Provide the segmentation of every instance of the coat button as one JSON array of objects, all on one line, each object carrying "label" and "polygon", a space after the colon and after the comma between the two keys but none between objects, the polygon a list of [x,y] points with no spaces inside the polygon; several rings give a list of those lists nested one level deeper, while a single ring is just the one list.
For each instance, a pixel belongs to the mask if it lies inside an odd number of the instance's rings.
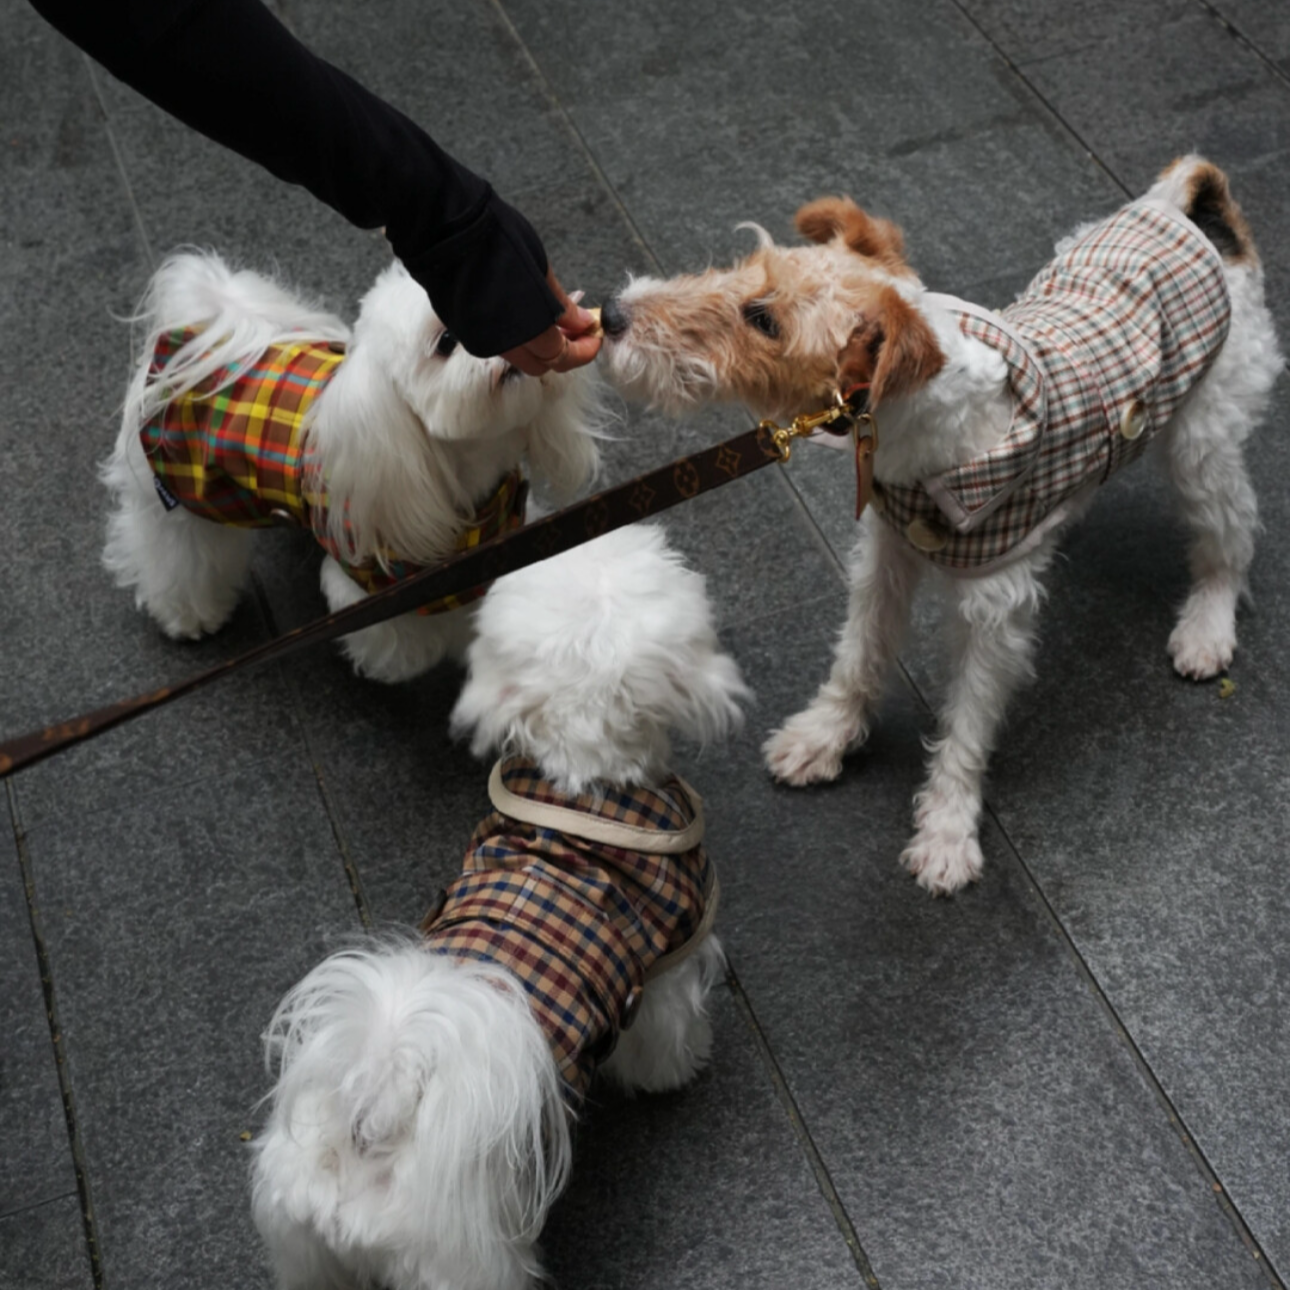
[{"label": "coat button", "polygon": [[281,507],[273,507],[270,512],[270,517],[275,524],[282,527],[297,527],[296,520],[288,509]]},{"label": "coat button", "polygon": [[933,523],[921,517],[915,517],[906,527],[906,536],[915,548],[926,553],[935,553],[941,551],[948,545],[949,535]]},{"label": "coat button", "polygon": [[1142,400],[1135,398],[1127,404],[1123,410],[1120,423],[1120,433],[1125,440],[1132,441],[1140,437],[1146,427],[1147,421],[1147,410]]}]

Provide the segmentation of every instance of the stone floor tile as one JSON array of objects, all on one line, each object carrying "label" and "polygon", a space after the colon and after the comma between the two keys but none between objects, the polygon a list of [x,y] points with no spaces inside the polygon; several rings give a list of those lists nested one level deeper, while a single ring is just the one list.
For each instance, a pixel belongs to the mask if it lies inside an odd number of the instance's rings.
[{"label": "stone floor tile", "polygon": [[1209,5],[1219,16],[1250,42],[1259,53],[1276,63],[1283,74],[1290,75],[1290,18],[1283,6],[1265,3],[1260,0],[1220,0],[1215,4]]},{"label": "stone floor tile", "polygon": [[26,1210],[0,1219],[0,1286],[7,1290],[90,1290],[94,1283],[86,1248],[84,1229],[76,1194],[44,1202]]},{"label": "stone floor tile", "polygon": [[0,888],[0,1023],[3,1045],[0,1049],[0,1217],[28,1210],[75,1189],[75,1177],[51,1034],[18,859],[11,835],[0,848],[4,860]]},{"label": "stone floor tile", "polygon": [[886,704],[869,744],[833,786],[800,792],[770,785],[758,767],[760,734],[806,698],[828,652],[828,633],[795,634],[795,668],[783,669],[782,625],[770,618],[734,634],[744,668],[762,678],[759,720],[724,761],[697,778],[709,807],[709,845],[724,864],[723,928],[729,954],[882,1285],[886,1287],[1257,1285],[1261,1276],[1112,1024],[1083,984],[1077,967],[996,829],[986,829],[987,868],[980,885],[948,901],[929,898],[896,863],[909,827],[910,796],[921,775],[927,719],[899,687]]},{"label": "stone floor tile", "polygon": [[718,986],[711,1001],[715,1036],[713,1061],[693,1084],[674,1094],[626,1099],[598,1085],[579,1131],[573,1181],[548,1223],[544,1243],[556,1283],[591,1290],[644,1290],[664,1284],[703,1287],[860,1287],[865,1285],[792,1133],[740,1012],[725,988]]},{"label": "stone floor tile", "polygon": [[1250,164],[1290,149],[1290,87],[1243,45],[1227,37],[1203,8],[1197,6],[1175,18],[1100,46],[1049,59],[1025,69],[1025,73],[1060,116],[1103,161],[1132,194],[1144,190],[1174,157],[1197,151],[1227,168]]},{"label": "stone floor tile", "polygon": [[1140,0],[1132,5],[1121,5],[1112,0],[1094,0],[1078,5],[1064,5],[1051,0],[967,0],[963,7],[969,16],[1010,61],[1025,65],[1046,58],[1074,53],[1115,43],[1158,29],[1160,25],[1195,12],[1194,0]]},{"label": "stone floor tile", "polygon": [[[1266,522],[1230,698],[1173,680],[1162,648],[1186,573],[1165,487],[1145,470],[1105,491],[1055,569],[1034,686],[1018,698],[990,781],[984,881],[954,901],[931,902],[897,866],[932,720],[898,684],[870,743],[832,787],[798,795],[766,782],[756,749],[765,731],[802,704],[822,677],[845,599],[839,563],[852,539],[850,478],[819,450],[674,514],[674,539],[708,575],[724,630],[760,697],[733,749],[681,750],[681,767],[704,791],[725,890],[722,923],[736,973],[884,1287],[1240,1286],[1261,1276],[1116,1027],[1121,1022],[1282,1276],[1290,1265],[1286,1219],[1282,927],[1284,562],[1283,417],[1250,447]],[[284,0],[277,7],[310,42],[410,112],[532,217],[565,281],[600,299],[629,272],[698,268],[752,245],[731,227],[751,217],[787,239],[796,206],[823,191],[844,191],[905,226],[911,259],[932,287],[1004,304],[1075,221],[1104,214],[1139,188],[1176,152],[1199,145],[1229,170],[1264,252],[1274,313],[1290,329],[1290,258],[1284,248],[1286,88],[1265,61],[1284,59],[1279,14],[1247,0],[1023,10],[1005,0],[722,5],[710,0],[636,10],[480,4],[437,13],[389,0],[377,21],[325,0]],[[256,1035],[281,991],[356,919],[342,852],[376,921],[414,920],[450,873],[484,804],[484,771],[445,731],[460,678],[453,668],[395,689],[363,683],[325,646],[291,667],[184,702],[16,782],[66,1033],[109,1284],[263,1286],[267,1279],[247,1221],[242,1130],[263,1087]],[[0,616],[0,727],[23,727],[260,639],[266,624],[249,601],[224,635],[192,652],[162,642],[97,568],[101,516],[92,452],[68,452],[68,427],[105,448],[128,364],[128,332],[107,315],[128,311],[157,252],[193,240],[282,272],[350,314],[388,248],[173,124],[53,37],[26,4],[1,0],[0,96],[8,108],[0,181],[0,540],[26,556]],[[595,1105],[581,1136],[578,1171],[547,1239],[557,1276],[571,1284],[856,1283],[856,1273],[785,1122],[738,1008],[721,996],[714,1069],[677,1097]],[[0,1220],[0,1275],[81,1286],[90,1276],[72,1183],[56,1191],[65,1151],[44,1097],[19,1135],[47,1135],[54,1201]],[[615,426],[604,478],[614,481],[744,427],[729,409],[681,423],[633,409]],[[289,626],[318,612],[317,553],[300,535],[267,534],[255,566],[274,625]],[[926,599],[903,661],[925,696],[938,687],[937,611]],[[40,1030],[20,918],[0,983]],[[1117,1023],[1090,993],[1073,945],[1116,1011]],[[1226,36],[1210,9],[1224,13],[1257,49]],[[49,1083],[24,1059],[22,1096]]]},{"label": "stone floor tile", "polygon": [[106,1282],[136,1287],[267,1286],[269,1278],[250,1224],[245,1134],[256,1126],[258,1100],[267,1087],[258,1036],[283,992],[358,920],[331,830],[311,776],[284,770],[269,777],[250,772],[209,776],[204,786],[161,816],[145,804],[84,817],[69,814],[30,831],[28,843],[48,940]]},{"label": "stone floor tile", "polygon": [[152,267],[176,248],[211,248],[232,264],[274,276],[346,318],[352,318],[361,297],[390,258],[388,245],[377,231],[356,230],[302,189],[275,181],[260,168],[213,143],[169,117],[101,69],[95,69],[95,83],[146,242]]},{"label": "stone floor tile", "polygon": [[[1037,262],[1069,223],[1116,200],[1105,176],[1068,149],[1052,147],[1056,127],[1045,111],[1000,75],[997,56],[952,6],[932,5],[936,20],[902,9],[867,27],[823,4],[796,7],[788,20],[770,5],[750,10],[716,84],[690,29],[704,23],[705,6],[677,6],[651,25],[658,58],[599,33],[609,14],[586,21],[526,3],[512,8],[517,28],[567,103],[573,120],[647,242],[668,272],[697,268],[751,250],[751,238],[730,233],[739,221],[758,220],[779,238],[790,237],[792,212],[821,193],[841,191],[905,226],[912,262],[943,289],[1003,272],[1032,244]],[[803,33],[830,29],[836,40],[766,37],[782,20],[798,24]],[[776,144],[766,163],[747,164],[768,138]],[[829,84],[828,96],[796,92],[801,83]],[[739,60],[739,39],[756,45],[756,57]],[[946,192],[972,193],[971,203],[945,201]],[[730,23],[707,25],[727,38]],[[603,66],[607,49],[623,65]]]},{"label": "stone floor tile", "polygon": [[[1068,542],[1069,563],[1056,571],[1037,664],[1038,682],[1017,704],[994,767],[989,796],[1003,823],[1215,1170],[1275,1262],[1290,1259],[1290,1190],[1282,1167],[1290,1142],[1283,1114],[1287,1045],[1279,1022],[1288,965],[1275,931],[1288,916],[1278,846],[1290,806],[1284,783],[1286,732],[1277,698],[1285,684],[1285,554],[1275,542],[1264,544],[1251,575],[1256,607],[1239,620],[1241,647],[1231,670],[1236,692],[1225,700],[1217,686],[1186,683],[1173,675],[1163,647],[1187,585],[1181,532],[1156,506],[1103,508]],[[1274,534],[1290,519],[1280,494],[1274,491],[1267,523]],[[1145,488],[1120,500],[1158,501]]]},{"label": "stone floor tile", "polygon": [[[126,800],[181,799],[214,768],[289,760],[296,746],[295,708],[280,671],[271,669],[236,675],[66,751],[17,775],[14,780],[22,821],[28,828],[68,810],[88,812]],[[130,606],[124,593],[116,593],[124,601],[114,613],[104,615],[113,628],[93,634],[103,643],[96,656],[106,661],[100,670],[65,676],[59,663],[85,657],[86,638],[24,667],[23,677],[37,680],[44,704],[6,733],[16,734],[188,678],[262,642],[265,630],[254,604],[245,604],[225,631],[201,644],[168,642]]]}]

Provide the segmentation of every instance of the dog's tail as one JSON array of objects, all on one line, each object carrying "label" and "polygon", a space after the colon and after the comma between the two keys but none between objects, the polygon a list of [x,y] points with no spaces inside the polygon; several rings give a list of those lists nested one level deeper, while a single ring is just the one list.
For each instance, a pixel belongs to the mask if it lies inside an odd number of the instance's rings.
[{"label": "dog's tail", "polygon": [[[141,353],[135,379],[127,398],[127,421],[140,426],[170,400],[197,387],[219,370],[252,362],[268,348],[292,338],[346,343],[350,333],[344,322],[315,303],[293,293],[271,279],[249,270],[234,271],[215,252],[185,251],[169,256],[152,277],[140,306],[130,321],[137,326]],[[148,373],[152,357],[161,336],[178,331],[196,332],[194,338],[171,356],[163,373]]]},{"label": "dog's tail", "polygon": [[379,1197],[385,1226],[406,1224],[419,1245],[429,1239],[440,1260],[470,1259],[472,1252],[502,1242],[522,1248],[534,1238],[567,1177],[570,1161],[570,1134],[557,1069],[520,983],[499,967],[433,955],[417,941],[387,938],[332,955],[304,978],[281,1002],[265,1035],[267,1060],[279,1070],[270,1123],[257,1145],[256,1210],[264,1226],[275,1228],[277,1215],[308,1212],[318,1225],[366,1224],[361,1197]]},{"label": "dog's tail", "polygon": [[1164,172],[1148,195],[1169,201],[1189,217],[1215,246],[1224,260],[1233,263],[1256,264],[1259,258],[1247,224],[1239,206],[1232,197],[1227,176],[1219,167],[1195,154],[1189,154],[1174,161]]}]

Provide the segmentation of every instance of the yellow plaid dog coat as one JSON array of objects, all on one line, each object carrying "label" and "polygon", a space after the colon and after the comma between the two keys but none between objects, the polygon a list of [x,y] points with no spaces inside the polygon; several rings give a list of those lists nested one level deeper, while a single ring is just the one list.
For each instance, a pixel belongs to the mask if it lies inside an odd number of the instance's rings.
[{"label": "yellow plaid dog coat", "polygon": [[1173,208],[1141,200],[1085,231],[1040,272],[1015,303],[997,315],[950,297],[935,297],[957,314],[960,330],[997,350],[1006,362],[1014,405],[1014,419],[1003,442],[970,462],[911,486],[876,486],[881,515],[936,564],[956,574],[986,573],[1025,553],[1069,513],[1074,496],[1138,457],[1213,363],[1228,333],[1231,310],[1221,258],[1199,229]]},{"label": "yellow plaid dog coat", "polygon": [[[172,400],[139,431],[160,501],[168,510],[179,506],[214,522],[249,528],[291,523],[307,528],[350,577],[369,593],[417,572],[417,567],[388,552],[360,563],[352,562],[328,528],[328,497],[318,472],[310,469],[306,437],[310,409],[344,360],[344,346],[333,342],[303,341],[271,347],[245,368],[234,364],[219,370],[195,389]],[[459,534],[454,550],[464,551],[523,524],[526,486],[518,471],[510,471]],[[184,329],[161,335],[153,352],[148,382],[164,382],[167,362],[199,333]],[[443,612],[484,595],[482,588],[422,605],[420,613]]]},{"label": "yellow plaid dog coat", "polygon": [[655,790],[633,787],[574,797],[557,792],[528,758],[510,757],[494,766],[489,790],[496,809],[480,823],[470,841],[459,875],[421,926],[430,951],[502,965],[521,981],[564,1081],[567,1099],[576,1104],[584,1095],[596,1065],[611,1052],[619,1031],[631,1023],[644,981],[697,946],[714,919],[719,895],[715,874],[702,846],[703,820],[699,797],[676,777]]}]

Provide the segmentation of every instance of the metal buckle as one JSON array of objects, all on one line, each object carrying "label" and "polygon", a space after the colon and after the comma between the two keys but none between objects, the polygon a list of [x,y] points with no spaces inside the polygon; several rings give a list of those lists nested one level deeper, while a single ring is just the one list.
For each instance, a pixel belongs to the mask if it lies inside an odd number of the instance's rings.
[{"label": "metal buckle", "polygon": [[788,427],[781,427],[771,419],[760,422],[759,428],[769,433],[782,463],[790,460],[793,439],[808,437],[819,430],[838,435],[855,433],[857,426],[864,421],[873,424],[871,415],[867,411],[868,385],[852,387],[845,396],[841,390],[835,391],[833,404],[827,408],[795,417]]}]

